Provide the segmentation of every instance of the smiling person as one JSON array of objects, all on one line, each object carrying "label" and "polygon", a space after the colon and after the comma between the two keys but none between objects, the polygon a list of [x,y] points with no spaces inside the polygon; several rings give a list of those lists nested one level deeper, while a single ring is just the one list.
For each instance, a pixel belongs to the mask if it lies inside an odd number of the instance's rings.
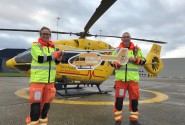
[{"label": "smiling person", "polygon": [[56,73],[56,65],[55,60],[58,59],[58,60],[62,58],[63,54],[64,54],[62,50],[58,51],[55,51],[54,44],[50,39],[51,37],[51,33],[50,29],[46,27],[42,27],[39,33],[40,33],[40,37],[37,42],[33,42],[31,48],[31,54],[32,58],[30,76],[30,108],[31,106],[30,114],[26,119],[26,125],[47,125],[48,121],[48,113],[50,106],[50,102],[54,99],[56,91],[54,84]]},{"label": "smiling person", "polygon": [[[142,53],[141,49],[133,44],[133,42],[131,42],[131,37],[129,33],[127,32],[125,32],[122,36],[121,42],[118,48],[118,50],[122,48],[127,48],[128,50],[128,54],[126,55],[130,58],[129,59],[127,64],[123,66],[118,63],[119,62],[114,62],[115,70],[115,100],[114,111],[115,125],[121,125],[122,119],[122,115],[123,101],[125,97],[126,93],[127,90],[128,92],[129,96],[129,100],[130,120],[130,125],[140,125],[140,123],[138,121],[139,114],[138,109],[139,89],[139,85],[138,83],[139,79],[138,66],[140,65],[144,65],[146,61]],[[117,55],[117,51],[114,51],[112,55]]]}]

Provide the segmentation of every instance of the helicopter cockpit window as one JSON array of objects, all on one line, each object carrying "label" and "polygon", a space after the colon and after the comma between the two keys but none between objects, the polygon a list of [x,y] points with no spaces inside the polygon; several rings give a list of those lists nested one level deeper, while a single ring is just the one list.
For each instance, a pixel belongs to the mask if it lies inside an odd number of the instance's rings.
[{"label": "helicopter cockpit window", "polygon": [[77,57],[76,56],[75,61],[79,61],[79,57]]},{"label": "helicopter cockpit window", "polygon": [[102,61],[100,65],[104,65],[105,63],[105,61]]},{"label": "helicopter cockpit window", "polygon": [[[60,62],[65,63],[67,64],[70,57],[71,58],[73,56],[77,55],[78,54],[80,53],[65,53],[62,58],[62,61]],[[73,58],[69,61],[71,61],[71,63],[77,58]]]},{"label": "helicopter cockpit window", "polygon": [[29,49],[27,50],[22,53],[18,54],[15,58],[16,63],[31,63],[32,59],[31,52],[31,50]]},{"label": "helicopter cockpit window", "polygon": [[80,61],[85,61],[85,58],[80,58]]}]

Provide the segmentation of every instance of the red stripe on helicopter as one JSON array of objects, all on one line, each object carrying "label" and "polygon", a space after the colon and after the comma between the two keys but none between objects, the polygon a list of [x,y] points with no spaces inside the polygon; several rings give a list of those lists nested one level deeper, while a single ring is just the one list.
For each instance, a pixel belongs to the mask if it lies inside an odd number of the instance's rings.
[{"label": "red stripe on helicopter", "polygon": [[90,69],[88,72],[88,76],[90,73],[89,79],[93,78],[92,77],[92,76],[102,78],[106,78],[103,76],[97,76],[93,73],[95,72],[93,70],[92,73]]},{"label": "red stripe on helicopter", "polygon": [[103,76],[97,76],[93,73],[95,72],[93,70],[92,73],[90,69],[87,74],[82,74],[69,72],[59,72],[57,73],[69,74],[76,75],[85,76],[89,76],[89,80],[93,77],[91,76],[102,78],[106,78]]}]

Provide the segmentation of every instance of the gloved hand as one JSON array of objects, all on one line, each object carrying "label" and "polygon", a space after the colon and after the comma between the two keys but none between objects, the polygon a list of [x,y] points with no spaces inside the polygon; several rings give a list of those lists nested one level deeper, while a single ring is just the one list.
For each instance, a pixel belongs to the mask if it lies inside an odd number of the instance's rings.
[{"label": "gloved hand", "polygon": [[57,52],[59,56],[63,56],[64,54],[64,50],[58,50],[60,51],[55,51]]},{"label": "gloved hand", "polygon": [[128,61],[131,63],[136,63],[137,59],[137,58],[130,57]]},{"label": "gloved hand", "polygon": [[115,60],[114,65],[115,68],[120,68],[121,65],[117,62]]}]

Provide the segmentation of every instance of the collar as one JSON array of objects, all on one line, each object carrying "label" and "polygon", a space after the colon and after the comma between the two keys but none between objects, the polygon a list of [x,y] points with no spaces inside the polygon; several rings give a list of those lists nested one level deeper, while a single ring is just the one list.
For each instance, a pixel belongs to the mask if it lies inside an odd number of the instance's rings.
[{"label": "collar", "polygon": [[46,42],[45,42],[40,38],[39,37],[38,41],[42,46],[46,46],[49,47],[54,48],[54,43],[52,41]]},{"label": "collar", "polygon": [[[134,45],[131,41],[130,44],[130,45],[128,49],[131,50],[135,49],[134,48]],[[124,48],[124,45],[122,41],[119,46],[119,48]]]}]

